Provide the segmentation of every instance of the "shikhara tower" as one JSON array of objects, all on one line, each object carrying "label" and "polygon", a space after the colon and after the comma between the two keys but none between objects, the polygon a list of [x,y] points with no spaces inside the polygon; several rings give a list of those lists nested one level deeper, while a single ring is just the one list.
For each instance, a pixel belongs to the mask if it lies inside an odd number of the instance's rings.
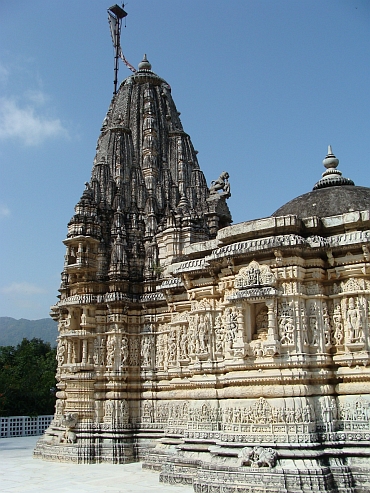
[{"label": "shikhara tower", "polygon": [[343,177],[330,146],[323,163],[326,169],[312,191],[288,202],[269,217],[233,225],[225,199],[231,195],[226,171],[208,188],[189,137],[183,130],[168,84],[153,72],[145,56],[136,73],[125,80],[114,97],[102,127],[91,177],[68,225],[65,262],[59,300],[52,310],[59,324],[56,416],[37,445],[35,455],[49,460],[122,463],[141,459],[145,466],[159,471],[161,481],[189,483],[201,493],[247,492],[296,493],[315,491],[334,493],[366,493],[370,489],[370,190]]}]

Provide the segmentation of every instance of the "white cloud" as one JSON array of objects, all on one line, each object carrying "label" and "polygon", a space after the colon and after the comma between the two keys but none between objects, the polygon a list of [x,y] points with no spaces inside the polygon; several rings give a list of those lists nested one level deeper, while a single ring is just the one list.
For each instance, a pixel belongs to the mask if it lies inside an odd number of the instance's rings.
[{"label": "white cloud", "polygon": [[31,98],[33,104],[21,107],[16,100],[8,98],[0,98],[0,139],[4,139],[18,138],[26,145],[40,145],[45,139],[65,136],[69,135],[59,119],[54,119],[37,113],[36,108],[37,105],[45,102],[46,98],[40,91],[33,93],[29,93],[29,100]]},{"label": "white cloud", "polygon": [[8,217],[10,215],[10,211],[8,207],[4,205],[0,204],[0,218],[4,217]]},{"label": "white cloud", "polygon": [[45,293],[45,290],[33,284],[26,282],[14,282],[8,286],[2,288],[1,290],[4,294],[17,295],[36,295],[40,294]]}]

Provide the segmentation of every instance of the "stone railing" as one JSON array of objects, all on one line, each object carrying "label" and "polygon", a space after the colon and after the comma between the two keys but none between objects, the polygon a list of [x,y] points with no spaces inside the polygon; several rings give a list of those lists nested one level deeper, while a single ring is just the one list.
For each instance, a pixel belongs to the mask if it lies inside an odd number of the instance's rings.
[{"label": "stone railing", "polygon": [[42,435],[53,419],[53,415],[42,415],[37,417],[23,416],[0,417],[0,438],[18,437]]}]

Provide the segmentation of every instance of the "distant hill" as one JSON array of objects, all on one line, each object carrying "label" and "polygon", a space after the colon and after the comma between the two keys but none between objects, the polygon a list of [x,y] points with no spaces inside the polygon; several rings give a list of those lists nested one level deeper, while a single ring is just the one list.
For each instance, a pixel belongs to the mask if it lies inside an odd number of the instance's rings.
[{"label": "distant hill", "polygon": [[38,338],[50,343],[52,347],[56,347],[56,339],[58,334],[57,323],[50,318],[35,320],[19,319],[19,320],[9,317],[0,317],[0,346],[15,346],[21,342],[23,338],[31,339]]}]

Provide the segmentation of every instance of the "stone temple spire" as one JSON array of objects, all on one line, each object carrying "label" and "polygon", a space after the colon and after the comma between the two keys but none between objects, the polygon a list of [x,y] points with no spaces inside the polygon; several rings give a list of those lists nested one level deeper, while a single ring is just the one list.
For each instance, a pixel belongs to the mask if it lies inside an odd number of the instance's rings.
[{"label": "stone temple spire", "polygon": [[[117,249],[119,244],[120,256],[125,259],[125,267],[121,271],[125,278],[141,281],[148,271],[145,251],[152,251],[154,242],[158,251],[155,256],[161,264],[167,264],[175,258],[180,257],[185,246],[193,242],[209,239],[211,234],[207,220],[209,209],[207,201],[209,193],[205,178],[199,167],[196,154],[189,136],[184,131],[177,110],[172,98],[170,86],[151,70],[151,66],[145,54],[136,73],[124,80],[112,101],[103,123],[97,146],[89,189],[89,209],[94,210],[94,220],[100,224],[93,230],[101,233],[94,236],[100,241],[100,251],[105,251],[106,260],[98,278],[117,276],[117,265],[109,265],[117,259]],[[72,221],[68,237],[81,234],[76,215]],[[170,240],[166,231],[170,227],[181,239],[181,243]],[[118,211],[120,216],[120,235],[112,234]]]},{"label": "stone temple spire", "polygon": [[184,296],[182,279],[171,276],[175,265],[188,258],[189,244],[204,244],[215,237],[219,228],[230,225],[231,219],[225,199],[231,195],[225,172],[210,191],[197,160],[197,154],[188,135],[184,131],[168,84],[151,70],[151,65],[145,56],[135,73],[122,82],[111,103],[101,129],[94,160],[91,178],[75,208],[64,243],[66,250],[59,300],[51,309],[53,318],[58,321],[58,341],[57,400],[55,417],[36,453],[46,457],[70,457],[70,444],[77,444],[78,462],[111,461],[125,462],[134,456],[135,424],[140,412],[141,380],[155,381],[154,361],[155,331],[162,332],[164,315],[170,321],[166,295],[172,300],[172,292],[167,293],[167,286],[172,286],[181,300]]}]

